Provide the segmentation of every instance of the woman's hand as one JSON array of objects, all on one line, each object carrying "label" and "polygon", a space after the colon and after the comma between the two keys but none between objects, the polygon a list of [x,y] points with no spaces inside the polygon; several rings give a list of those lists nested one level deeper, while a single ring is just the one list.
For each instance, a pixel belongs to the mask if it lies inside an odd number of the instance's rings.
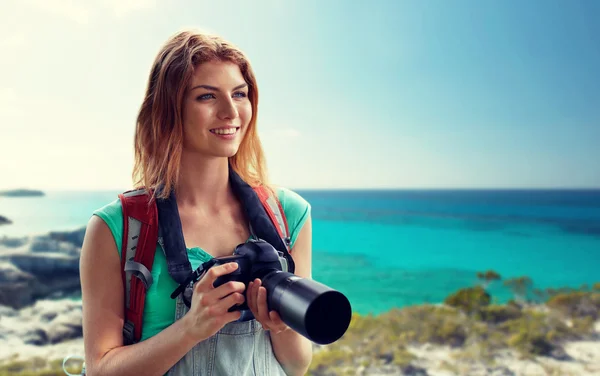
[{"label": "woman's hand", "polygon": [[278,334],[290,328],[281,320],[281,319],[277,312],[272,310],[273,311],[268,312],[267,299],[267,293],[265,288],[261,286],[261,279],[256,279],[250,283],[246,294],[247,298],[247,303],[256,320],[261,323],[264,330],[269,330],[275,334]]},{"label": "woman's hand", "polygon": [[241,315],[240,311],[227,312],[229,308],[244,302],[244,297],[242,293],[245,289],[244,283],[232,281],[226,283],[216,288],[212,285],[218,277],[235,271],[238,267],[238,263],[232,262],[210,268],[200,280],[195,284],[191,301],[190,309],[183,318],[188,329],[188,334],[198,342],[210,337],[217,332],[228,323],[238,320]]}]

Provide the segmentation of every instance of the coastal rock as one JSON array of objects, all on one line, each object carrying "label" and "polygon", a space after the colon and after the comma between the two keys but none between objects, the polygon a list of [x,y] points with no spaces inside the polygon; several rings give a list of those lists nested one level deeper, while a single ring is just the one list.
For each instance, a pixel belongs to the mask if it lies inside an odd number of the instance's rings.
[{"label": "coastal rock", "polygon": [[30,197],[45,196],[44,192],[38,190],[22,189],[16,189],[14,190],[0,191],[0,196],[15,197]]},{"label": "coastal rock", "polygon": [[53,301],[45,300],[37,301],[34,305],[17,311],[12,310],[10,316],[2,316],[2,320],[0,320],[0,337],[4,342],[12,344],[16,346],[28,345],[41,346],[60,343],[65,341],[82,337],[82,316],[81,303],[67,299]]},{"label": "coastal rock", "polygon": [[487,375],[494,376],[515,376],[514,372],[508,368],[504,366],[499,366],[494,368],[488,369],[488,371]]},{"label": "coastal rock", "polygon": [[85,228],[70,232],[57,232],[42,236],[18,238],[6,238],[0,239],[0,304],[18,309],[33,304],[36,300],[51,297],[55,298],[80,293],[79,264],[79,259]]},{"label": "coastal rock", "polygon": [[429,375],[426,369],[419,367],[411,365],[408,365],[401,368],[402,374],[402,375],[407,376],[429,376]]}]

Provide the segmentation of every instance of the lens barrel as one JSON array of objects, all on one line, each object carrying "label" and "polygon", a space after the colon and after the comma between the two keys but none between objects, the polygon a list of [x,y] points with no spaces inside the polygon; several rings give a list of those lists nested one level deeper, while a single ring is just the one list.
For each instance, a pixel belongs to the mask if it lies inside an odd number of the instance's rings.
[{"label": "lens barrel", "polygon": [[274,271],[264,277],[262,283],[267,291],[267,302],[270,310],[275,310],[287,325],[310,340],[318,344],[329,344],[341,338],[348,328],[351,320],[352,312],[350,302],[343,294],[323,284],[313,280],[299,277],[291,273],[278,271]]}]

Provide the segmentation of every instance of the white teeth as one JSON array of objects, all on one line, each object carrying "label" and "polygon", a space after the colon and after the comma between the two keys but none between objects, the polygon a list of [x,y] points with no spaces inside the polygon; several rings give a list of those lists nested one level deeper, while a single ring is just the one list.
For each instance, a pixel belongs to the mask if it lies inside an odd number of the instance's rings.
[{"label": "white teeth", "polygon": [[216,134],[223,135],[230,135],[236,133],[237,129],[238,128],[230,128],[226,129],[217,129],[211,130],[211,132]]}]

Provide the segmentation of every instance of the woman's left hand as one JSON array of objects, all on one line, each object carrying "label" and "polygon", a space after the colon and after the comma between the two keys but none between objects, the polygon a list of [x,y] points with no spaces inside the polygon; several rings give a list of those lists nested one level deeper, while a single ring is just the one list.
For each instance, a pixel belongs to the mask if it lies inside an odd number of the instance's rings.
[{"label": "woman's left hand", "polygon": [[250,282],[246,294],[247,304],[257,321],[260,322],[264,330],[269,330],[275,334],[278,334],[290,328],[281,320],[281,319],[277,312],[272,310],[273,311],[268,312],[267,299],[267,293],[265,288],[261,286],[261,279],[255,279],[254,281]]}]

